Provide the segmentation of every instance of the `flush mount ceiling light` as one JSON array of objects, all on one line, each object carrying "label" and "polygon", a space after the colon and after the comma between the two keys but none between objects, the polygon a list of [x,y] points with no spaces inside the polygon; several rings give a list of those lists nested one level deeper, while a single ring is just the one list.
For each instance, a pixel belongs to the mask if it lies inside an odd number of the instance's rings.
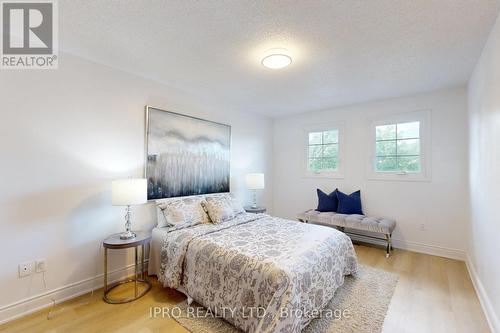
[{"label": "flush mount ceiling light", "polygon": [[291,64],[292,62],[292,58],[283,52],[285,50],[278,49],[280,50],[274,50],[277,51],[264,57],[261,62],[263,66],[264,66],[271,69],[280,69],[285,67]]}]

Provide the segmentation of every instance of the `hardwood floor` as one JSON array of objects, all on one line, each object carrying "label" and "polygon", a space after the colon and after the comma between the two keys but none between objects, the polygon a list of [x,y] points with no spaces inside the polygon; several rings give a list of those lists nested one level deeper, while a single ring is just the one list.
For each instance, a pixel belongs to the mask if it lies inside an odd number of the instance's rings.
[{"label": "hardwood floor", "polygon": [[[391,258],[386,259],[384,250],[376,247],[355,245],[360,263],[399,274],[399,280],[385,320],[383,332],[489,332],[485,318],[463,262],[428,255],[396,250]],[[92,297],[88,294],[58,305],[52,312],[51,319],[47,319],[48,310],[43,310],[0,326],[0,332],[157,332],[181,333],[189,332],[170,318],[150,318],[150,308],[154,306],[169,307],[184,299],[183,295],[173,290],[161,288],[153,278],[153,288],[149,293],[137,301],[120,305],[110,305],[101,300],[102,290],[96,291]],[[127,291],[123,289],[115,292],[119,294]]]}]

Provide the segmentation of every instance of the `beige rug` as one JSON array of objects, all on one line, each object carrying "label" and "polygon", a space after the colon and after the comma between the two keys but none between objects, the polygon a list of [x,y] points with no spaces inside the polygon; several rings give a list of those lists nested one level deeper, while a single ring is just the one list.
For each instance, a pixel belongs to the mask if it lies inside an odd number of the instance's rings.
[{"label": "beige rug", "polygon": [[[344,310],[344,316],[333,315],[328,318],[316,318],[304,329],[302,333],[345,333],[354,332],[359,333],[368,332],[372,333],[381,332],[385,317],[398,280],[397,275],[387,272],[360,265],[358,273],[354,276],[347,276],[344,283],[336,292],[331,302],[327,305],[327,309],[332,309],[331,313],[339,313]],[[240,332],[235,327],[221,319],[209,317],[205,318],[195,318],[191,316],[186,316],[188,304],[184,301],[178,305],[182,310],[182,316],[175,318],[180,324],[193,333],[235,333]],[[199,306],[193,302],[194,307]]]}]

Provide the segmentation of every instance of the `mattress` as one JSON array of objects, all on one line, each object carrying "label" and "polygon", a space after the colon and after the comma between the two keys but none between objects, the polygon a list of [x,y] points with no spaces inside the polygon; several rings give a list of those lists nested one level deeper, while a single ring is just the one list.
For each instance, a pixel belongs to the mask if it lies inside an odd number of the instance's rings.
[{"label": "mattress", "polygon": [[165,238],[169,228],[165,227],[161,228],[155,227],[152,231],[152,239],[150,243],[150,247],[148,269],[148,275],[158,275],[160,271],[160,263],[161,258],[160,254],[163,244]]}]

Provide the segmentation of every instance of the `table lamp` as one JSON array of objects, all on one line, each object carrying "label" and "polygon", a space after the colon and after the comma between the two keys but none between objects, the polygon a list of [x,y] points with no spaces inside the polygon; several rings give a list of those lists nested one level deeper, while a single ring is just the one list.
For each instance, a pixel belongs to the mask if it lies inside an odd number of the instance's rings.
[{"label": "table lamp", "polygon": [[136,234],[131,231],[131,223],[130,219],[131,215],[130,206],[142,204],[147,202],[147,179],[123,179],[121,180],[116,180],[112,182],[112,204],[116,206],[126,206],[125,223],[125,232],[120,234],[120,239],[130,239],[135,238]]},{"label": "table lamp", "polygon": [[252,190],[253,190],[253,204],[251,207],[255,209],[255,208],[259,207],[257,205],[257,198],[256,194],[257,190],[266,188],[265,187],[264,174],[262,173],[251,173],[246,175],[246,181],[247,187]]}]

